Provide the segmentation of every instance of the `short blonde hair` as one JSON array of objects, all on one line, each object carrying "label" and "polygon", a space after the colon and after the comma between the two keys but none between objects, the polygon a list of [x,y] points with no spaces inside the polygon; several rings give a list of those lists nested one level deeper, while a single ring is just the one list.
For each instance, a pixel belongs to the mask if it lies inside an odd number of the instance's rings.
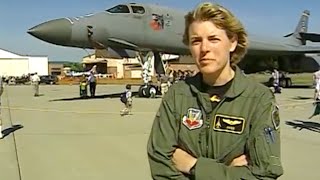
[{"label": "short blonde hair", "polygon": [[185,29],[183,37],[183,42],[185,45],[189,45],[189,28],[191,24],[195,21],[210,21],[215,24],[219,28],[225,30],[227,35],[229,39],[234,38],[236,35],[238,43],[235,50],[231,54],[231,59],[230,61],[231,65],[234,65],[241,61],[241,60],[247,52],[248,42],[247,34],[243,26],[239,20],[228,10],[220,5],[207,2],[197,5],[196,9],[188,13],[185,17]]}]

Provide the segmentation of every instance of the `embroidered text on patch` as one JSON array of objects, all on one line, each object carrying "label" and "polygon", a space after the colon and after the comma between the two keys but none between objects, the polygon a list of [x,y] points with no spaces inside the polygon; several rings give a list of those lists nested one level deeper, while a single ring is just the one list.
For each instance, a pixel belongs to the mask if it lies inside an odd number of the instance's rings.
[{"label": "embroidered text on patch", "polygon": [[240,134],[243,132],[245,125],[245,119],[241,117],[237,117],[222,115],[216,115],[214,121],[213,129],[217,131],[229,132],[230,133]]}]

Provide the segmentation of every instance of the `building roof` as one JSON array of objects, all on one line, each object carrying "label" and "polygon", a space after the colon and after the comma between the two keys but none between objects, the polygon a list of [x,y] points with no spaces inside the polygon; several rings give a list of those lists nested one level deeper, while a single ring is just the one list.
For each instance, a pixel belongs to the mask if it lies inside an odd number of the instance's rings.
[{"label": "building roof", "polygon": [[24,55],[16,53],[13,52],[2,48],[0,48],[0,58],[22,58],[31,56],[34,57],[49,57],[46,55]]},{"label": "building roof", "polygon": [[0,49],[0,58],[24,58],[22,56],[12,52],[2,49]]},{"label": "building roof", "polygon": [[82,63],[85,64],[90,64],[95,63],[93,64],[98,63],[107,63],[109,62],[105,59],[91,59],[89,60],[83,60]]}]

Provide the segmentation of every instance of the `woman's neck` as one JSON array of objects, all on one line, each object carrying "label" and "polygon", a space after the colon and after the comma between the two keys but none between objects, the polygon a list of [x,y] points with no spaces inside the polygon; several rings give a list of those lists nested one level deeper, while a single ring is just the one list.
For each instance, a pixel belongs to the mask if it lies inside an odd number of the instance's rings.
[{"label": "woman's neck", "polygon": [[230,81],[230,80],[234,78],[235,72],[230,66],[228,66],[223,69],[222,70],[215,73],[207,74],[203,74],[203,79],[204,83],[210,86],[220,86],[225,84]]}]

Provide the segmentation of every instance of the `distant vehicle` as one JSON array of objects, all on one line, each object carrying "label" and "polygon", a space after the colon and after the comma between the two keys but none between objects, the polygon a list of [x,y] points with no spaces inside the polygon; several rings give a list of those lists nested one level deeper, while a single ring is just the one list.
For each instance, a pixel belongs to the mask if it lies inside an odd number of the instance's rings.
[{"label": "distant vehicle", "polygon": [[40,76],[40,84],[52,84],[50,85],[55,84],[58,82],[58,78],[55,76],[50,75],[46,75],[44,76]]}]

